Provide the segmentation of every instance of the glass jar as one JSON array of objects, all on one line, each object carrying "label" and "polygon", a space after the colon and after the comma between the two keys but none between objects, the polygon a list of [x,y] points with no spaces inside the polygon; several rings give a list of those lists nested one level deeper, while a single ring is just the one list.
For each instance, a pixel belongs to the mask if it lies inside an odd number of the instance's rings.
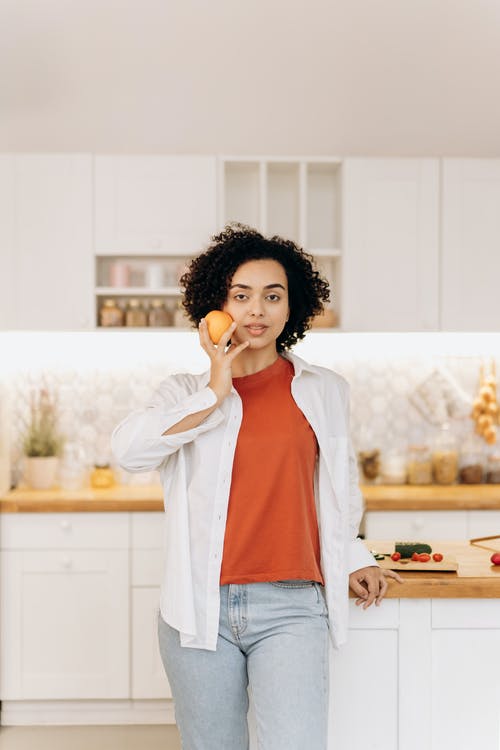
[{"label": "glass jar", "polygon": [[408,460],[407,467],[408,483],[412,485],[426,485],[432,483],[432,457],[430,447],[426,445],[411,445],[408,449]]},{"label": "glass jar", "polygon": [[367,483],[373,483],[378,478],[380,470],[380,450],[376,449],[365,451],[360,451],[358,455],[361,470],[363,478]]},{"label": "glass jar", "polygon": [[184,327],[191,326],[191,322],[187,316],[181,301],[179,301],[174,312],[173,317],[173,325],[176,327]]},{"label": "glass jar", "polygon": [[74,442],[66,442],[64,446],[59,466],[59,483],[61,488],[65,490],[77,490],[81,489],[85,486],[87,479],[87,462],[85,452],[82,446]]},{"label": "glass jar", "polygon": [[486,482],[494,484],[500,484],[500,454],[490,454],[487,459],[486,476]]},{"label": "glass jar", "polygon": [[147,315],[146,311],[138,299],[130,299],[127,305],[125,316],[125,323],[127,327],[147,327]]},{"label": "glass jar", "polygon": [[102,327],[120,327],[124,325],[124,315],[122,310],[114,299],[106,299],[99,310],[99,325]]},{"label": "glass jar", "polygon": [[383,456],[381,463],[381,467],[380,480],[382,484],[393,485],[405,484],[407,480],[407,467],[406,456],[403,454],[395,452],[390,452]]},{"label": "glass jar", "polygon": [[111,488],[115,483],[114,473],[109,464],[104,464],[102,465],[96,464],[92,472],[91,471],[90,481],[92,488],[99,489]]},{"label": "glass jar", "polygon": [[433,478],[435,483],[441,485],[450,485],[456,482],[458,475],[458,452],[456,440],[451,432],[448,424],[443,424],[439,434],[435,437],[432,459]]},{"label": "glass jar", "polygon": [[482,441],[473,437],[465,441],[462,445],[459,462],[459,481],[464,484],[480,484],[484,479],[484,465],[485,461],[483,451]]},{"label": "glass jar", "polygon": [[165,306],[165,303],[160,299],[153,299],[148,314],[148,323],[150,327],[166,327],[170,326],[172,322],[170,313]]}]

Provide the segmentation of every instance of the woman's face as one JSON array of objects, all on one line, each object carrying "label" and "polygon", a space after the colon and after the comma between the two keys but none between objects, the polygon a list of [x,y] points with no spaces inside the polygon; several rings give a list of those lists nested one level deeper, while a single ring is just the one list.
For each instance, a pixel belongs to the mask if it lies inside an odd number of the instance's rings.
[{"label": "woman's face", "polygon": [[289,316],[288,286],[285,268],[278,262],[271,259],[261,259],[246,262],[237,268],[233,276],[226,301],[222,309],[230,314],[237,323],[237,327],[231,338],[232,342],[237,344],[249,341],[249,348],[260,350],[269,347],[275,348],[275,341],[281,333]]}]

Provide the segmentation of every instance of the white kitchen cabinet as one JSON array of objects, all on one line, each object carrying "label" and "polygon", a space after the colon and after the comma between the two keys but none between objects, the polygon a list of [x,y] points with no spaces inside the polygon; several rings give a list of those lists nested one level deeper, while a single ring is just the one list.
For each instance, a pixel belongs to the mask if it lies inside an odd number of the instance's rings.
[{"label": "white kitchen cabinet", "polygon": [[124,255],[137,256],[176,253],[197,253],[208,243],[210,236],[216,229],[216,158],[211,156],[127,155],[122,156],[98,155],[94,159],[95,169],[94,199],[95,215],[95,254],[99,256]]},{"label": "white kitchen cabinet", "polygon": [[391,539],[427,541],[436,539],[441,540],[457,540],[492,535],[498,533],[500,528],[500,511],[476,510],[454,510],[406,511],[366,511],[363,520],[363,526],[364,536],[370,540],[383,539]]},{"label": "white kitchen cabinet", "polygon": [[497,331],[500,312],[498,281],[500,277],[500,159],[444,159],[442,165],[442,277],[441,326],[443,330],[458,331]]},{"label": "white kitchen cabinet", "polygon": [[342,322],[342,308],[340,278],[342,232],[341,219],[342,185],[342,161],[334,157],[237,157],[223,156],[219,164],[219,187],[218,218],[220,227],[231,221],[247,224],[268,236],[279,235],[296,242],[312,255],[321,274],[329,281],[331,289],[328,317],[316,319],[312,324],[335,328]]},{"label": "white kitchen cabinet", "polygon": [[9,191],[9,202],[15,217],[5,231],[10,232],[10,257],[7,264],[11,281],[9,327],[16,329],[53,330],[89,329],[93,324],[91,291],[93,284],[92,235],[92,167],[90,154],[20,154],[12,157],[13,165],[10,171],[10,188],[5,188],[5,177],[2,181],[2,192]]},{"label": "white kitchen cabinet", "polygon": [[351,331],[430,331],[439,329],[439,159],[373,159],[347,158],[343,164],[343,251],[342,274],[342,328]]},{"label": "white kitchen cabinet", "polygon": [[5,514],[1,519],[0,660],[0,698],[4,701],[27,700],[112,699],[128,698],[129,693],[129,579],[128,520],[127,514],[72,514],[69,519],[58,514],[35,514]]},{"label": "white kitchen cabinet", "polygon": [[137,700],[171,698],[171,691],[160,656],[158,642],[157,623],[164,558],[163,537],[165,514],[161,513],[132,513],[131,524],[132,575],[131,582],[132,631],[131,635],[132,643],[131,652],[132,656],[131,697]]}]

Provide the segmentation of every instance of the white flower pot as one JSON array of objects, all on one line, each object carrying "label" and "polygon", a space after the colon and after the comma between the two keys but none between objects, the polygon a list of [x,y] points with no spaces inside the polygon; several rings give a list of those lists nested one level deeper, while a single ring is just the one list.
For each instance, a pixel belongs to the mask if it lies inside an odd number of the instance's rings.
[{"label": "white flower pot", "polygon": [[24,478],[29,486],[33,489],[50,489],[54,484],[58,466],[59,459],[55,456],[49,457],[25,457],[25,463]]}]

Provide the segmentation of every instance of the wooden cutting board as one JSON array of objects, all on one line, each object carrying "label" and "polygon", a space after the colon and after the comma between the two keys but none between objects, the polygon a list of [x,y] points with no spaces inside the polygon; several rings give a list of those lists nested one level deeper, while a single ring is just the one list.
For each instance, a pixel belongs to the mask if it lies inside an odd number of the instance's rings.
[{"label": "wooden cutting board", "polygon": [[397,561],[393,561],[390,557],[386,557],[382,560],[377,560],[378,564],[383,568],[398,571],[422,571],[445,572],[456,572],[458,569],[458,564],[455,558],[447,554],[442,561],[437,562],[431,559],[427,562],[420,562],[407,559]]}]

